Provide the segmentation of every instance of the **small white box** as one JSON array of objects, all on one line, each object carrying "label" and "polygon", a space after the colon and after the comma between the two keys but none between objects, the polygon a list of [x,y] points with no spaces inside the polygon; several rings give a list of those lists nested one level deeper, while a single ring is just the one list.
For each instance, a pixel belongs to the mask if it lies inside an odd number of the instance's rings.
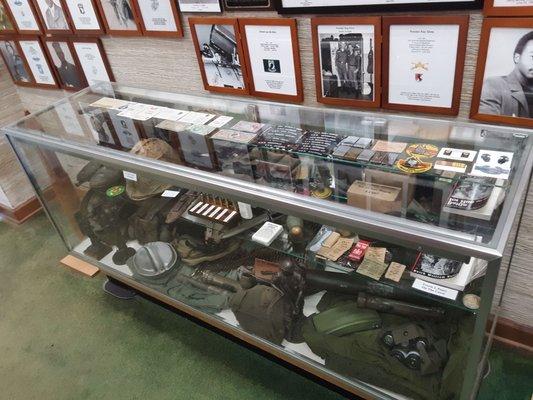
[{"label": "small white box", "polygon": [[281,225],[270,222],[265,222],[261,228],[252,236],[252,240],[261,244],[268,246],[282,233],[283,229]]}]

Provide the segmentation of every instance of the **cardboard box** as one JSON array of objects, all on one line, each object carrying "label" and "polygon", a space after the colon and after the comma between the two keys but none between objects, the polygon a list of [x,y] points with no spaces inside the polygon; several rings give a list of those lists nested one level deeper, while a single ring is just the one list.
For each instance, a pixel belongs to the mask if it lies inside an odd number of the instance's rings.
[{"label": "cardboard box", "polygon": [[348,190],[347,197],[347,204],[359,208],[384,213],[396,213],[401,212],[402,199],[401,196],[402,189],[396,187],[376,184],[360,181],[354,181]]}]

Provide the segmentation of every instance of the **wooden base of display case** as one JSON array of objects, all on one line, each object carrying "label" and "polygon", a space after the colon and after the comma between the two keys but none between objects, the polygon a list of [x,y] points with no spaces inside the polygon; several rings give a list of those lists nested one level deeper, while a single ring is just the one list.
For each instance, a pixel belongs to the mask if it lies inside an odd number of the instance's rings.
[{"label": "wooden base of display case", "polygon": [[[499,343],[507,347],[533,354],[533,327],[517,323],[507,318],[499,317],[496,326],[494,340]],[[490,318],[488,326],[493,322]]]},{"label": "wooden base of display case", "polygon": [[21,224],[30,218],[34,215],[41,211],[41,205],[37,198],[34,197],[24,203],[18,207],[14,209],[0,204],[0,214],[9,222],[17,224]]},{"label": "wooden base of display case", "polygon": [[92,277],[96,275],[99,271],[99,268],[89,263],[71,255],[69,255],[65,257],[60,261],[63,265],[65,265],[87,276]]}]

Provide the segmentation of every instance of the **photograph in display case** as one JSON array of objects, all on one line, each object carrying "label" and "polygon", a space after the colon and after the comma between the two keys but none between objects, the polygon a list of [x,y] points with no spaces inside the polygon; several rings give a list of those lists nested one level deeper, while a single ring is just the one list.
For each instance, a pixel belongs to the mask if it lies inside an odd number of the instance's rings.
[{"label": "photograph in display case", "polygon": [[389,109],[450,115],[457,115],[459,110],[469,18],[465,16],[451,16],[383,17],[383,96],[382,107]]},{"label": "photograph in display case", "polygon": [[78,0],[74,2],[70,1],[66,1],[66,10],[70,17],[73,29],[75,33],[90,34],[104,34],[104,30],[102,22],[98,13],[98,10],[94,2],[96,0]]},{"label": "photograph in display case", "polygon": [[181,12],[194,12],[217,13],[221,13],[222,11],[220,3],[220,0],[178,0],[179,6]]},{"label": "photograph in display case", "polygon": [[68,41],[50,38],[45,39],[45,41],[49,54],[58,76],[63,89],[79,91],[79,90],[86,86],[84,78],[77,61],[71,50],[71,48]]},{"label": "photograph in display case", "polygon": [[32,78],[25,60],[20,54],[16,42],[13,40],[0,40],[0,51],[8,70],[14,82],[19,85],[27,86],[32,85]]},{"label": "photograph in display case", "polygon": [[487,18],[483,25],[471,109],[471,118],[485,121],[496,122],[533,127],[533,73],[533,18]]},{"label": "photograph in display case", "polygon": [[250,10],[254,11],[269,10],[273,10],[274,8],[273,0],[223,0],[224,9],[228,11],[239,11]]},{"label": "photograph in display case", "polygon": [[263,19],[257,18],[239,19],[239,25],[243,43],[243,50],[245,57],[245,62],[250,78],[250,94],[259,97],[263,97],[277,100],[299,102],[303,102],[303,94],[297,28],[297,23],[295,19]]},{"label": "photograph in display case", "polygon": [[519,17],[533,16],[533,0],[485,0],[484,11],[485,16],[521,16]]},{"label": "photograph in display case", "polygon": [[242,47],[238,33],[239,28],[237,19],[219,18],[190,18],[189,22],[205,90],[247,95],[249,91],[246,85],[247,79],[247,72],[244,63]]},{"label": "photograph in display case", "polygon": [[133,36],[141,34],[132,0],[96,0],[101,15],[104,20],[107,33],[118,35]]},{"label": "photograph in display case", "polygon": [[58,84],[55,78],[43,47],[38,37],[26,38],[19,40],[18,44],[19,44],[21,51],[25,58],[28,66],[32,73],[35,81],[35,86],[50,88],[57,88]]},{"label": "photograph in display case", "polygon": [[71,42],[85,76],[88,85],[94,85],[102,81],[108,82],[115,81],[102,45],[99,39],[76,39]]},{"label": "photograph in display case", "polygon": [[175,1],[171,0],[160,0],[156,1],[136,1],[142,31],[144,35],[155,36],[161,36],[182,37],[183,33],[179,17],[179,13]]},{"label": "photograph in display case", "polygon": [[18,32],[22,34],[41,34],[41,28],[34,7],[30,0],[5,0],[5,3],[9,9],[15,23]]},{"label": "photograph in display case", "polygon": [[63,34],[72,32],[69,25],[63,3],[61,0],[35,0],[40,17],[46,33],[56,33]]},{"label": "photograph in display case", "polygon": [[16,33],[16,31],[14,23],[7,7],[0,1],[0,34],[7,33]]},{"label": "photograph in display case", "polygon": [[337,18],[312,18],[311,24],[314,54],[317,101],[323,103],[343,106],[368,107],[380,107],[381,77],[381,43],[380,39],[381,17],[339,17]]}]

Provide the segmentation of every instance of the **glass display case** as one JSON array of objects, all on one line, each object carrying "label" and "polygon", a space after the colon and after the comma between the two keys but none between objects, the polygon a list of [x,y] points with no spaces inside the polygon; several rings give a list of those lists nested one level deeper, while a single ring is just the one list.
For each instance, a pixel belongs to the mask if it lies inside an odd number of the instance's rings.
[{"label": "glass display case", "polygon": [[266,102],[166,93],[113,84],[104,84],[86,89],[4,129],[43,206],[68,251],[100,268],[106,275],[363,398],[469,399],[475,392],[482,370],[478,369],[501,259],[530,176],[533,159],[531,131],[455,121],[288,105]]}]

